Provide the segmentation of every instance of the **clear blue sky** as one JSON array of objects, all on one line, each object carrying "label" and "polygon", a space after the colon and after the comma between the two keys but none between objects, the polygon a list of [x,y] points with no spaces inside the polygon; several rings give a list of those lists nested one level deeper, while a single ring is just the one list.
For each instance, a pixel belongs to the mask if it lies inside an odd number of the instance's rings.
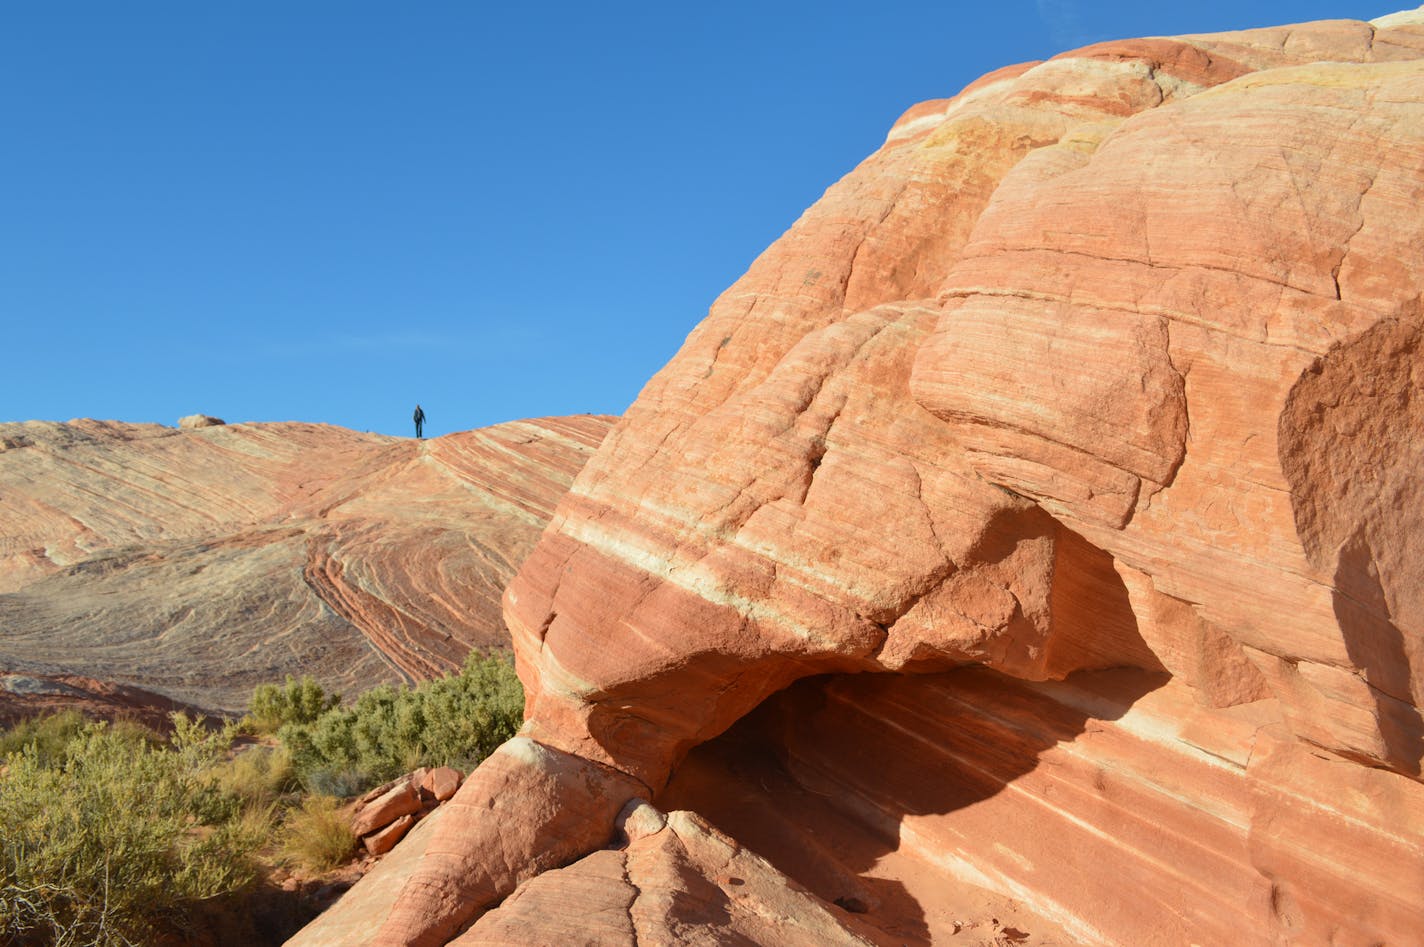
[{"label": "clear blue sky", "polygon": [[724,289],[833,182],[879,145],[894,119],[913,102],[951,95],[984,71],[1106,38],[1219,30],[1334,17],[1371,18],[1412,4],[1411,0],[1161,4],[1016,0],[987,3],[869,2],[537,3],[258,0],[30,2],[0,9],[0,420],[101,418],[168,423],[194,411],[240,420],[308,420],[405,435],[415,402],[425,405],[430,435],[546,413],[622,412]]}]

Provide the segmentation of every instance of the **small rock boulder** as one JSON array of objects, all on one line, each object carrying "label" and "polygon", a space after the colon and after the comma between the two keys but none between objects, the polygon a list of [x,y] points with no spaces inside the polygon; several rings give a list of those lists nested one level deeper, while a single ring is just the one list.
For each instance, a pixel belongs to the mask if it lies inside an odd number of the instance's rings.
[{"label": "small rock boulder", "polygon": [[202,414],[193,414],[179,419],[178,426],[182,429],[195,429],[225,425],[226,422],[222,419]]},{"label": "small rock boulder", "polygon": [[457,770],[450,767],[438,767],[426,773],[421,783],[421,790],[432,797],[437,801],[442,802],[452,797],[458,789],[463,779],[462,774]]},{"label": "small rock boulder", "polygon": [[666,816],[644,798],[633,798],[625,805],[615,820],[615,830],[626,844],[657,834],[666,826]]},{"label": "small rock boulder", "polygon": [[418,786],[412,781],[407,779],[401,781],[386,793],[371,801],[357,811],[352,823],[352,832],[358,836],[364,836],[389,825],[401,817],[421,810],[421,798]]},{"label": "small rock boulder", "polygon": [[412,813],[401,816],[382,829],[364,838],[363,843],[367,851],[373,856],[383,855],[395,846],[405,835],[416,822],[416,817]]}]

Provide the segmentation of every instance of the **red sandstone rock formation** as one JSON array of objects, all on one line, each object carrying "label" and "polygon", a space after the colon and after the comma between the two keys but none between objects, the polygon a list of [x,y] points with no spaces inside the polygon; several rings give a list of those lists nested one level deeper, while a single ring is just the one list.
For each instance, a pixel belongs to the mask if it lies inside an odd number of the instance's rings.
[{"label": "red sandstone rock formation", "polygon": [[[942,903],[965,885],[1017,900],[1026,920],[1091,944],[1410,943],[1424,930],[1424,724],[1424,561],[1421,480],[1424,421],[1424,11],[1374,24],[1338,21],[1229,34],[1107,43],[988,75],[954,98],[911,108],[876,153],[831,189],[725,293],[584,469],[504,597],[528,700],[525,730],[466,781],[373,942],[382,945],[555,943],[590,911],[589,944],[700,937],[698,919],[783,910],[762,884],[744,902],[674,845],[614,837],[616,812],[635,796],[695,810],[804,886],[847,938],[926,943],[962,929]],[[752,773],[765,796],[760,806],[719,804],[720,787],[748,787]],[[674,896],[646,896],[637,878],[679,876]],[[766,701],[748,725],[714,740]],[[773,939],[732,925],[743,942]]]},{"label": "red sandstone rock formation", "polygon": [[377,682],[429,677],[456,668],[470,647],[504,646],[508,640],[499,611],[499,594],[535,540],[571,480],[608,429],[610,419],[587,416],[515,422],[420,442],[309,424],[240,424],[183,429],[92,421],[0,424],[0,669],[34,675],[78,674],[131,684],[212,710],[241,709],[256,685],[307,672],[337,691],[365,690]]}]

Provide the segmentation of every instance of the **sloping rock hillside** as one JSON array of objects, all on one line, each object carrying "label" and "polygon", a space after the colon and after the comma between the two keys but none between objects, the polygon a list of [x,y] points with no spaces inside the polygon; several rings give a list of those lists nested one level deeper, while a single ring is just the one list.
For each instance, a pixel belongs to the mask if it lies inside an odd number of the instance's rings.
[{"label": "sloping rock hillside", "polygon": [[[373,900],[368,942],[383,945],[922,942],[1172,944],[1416,944],[1424,927],[1424,545],[1424,10],[1375,22],[1333,21],[1235,33],[1105,43],[990,74],[952,98],[912,107],[875,153],[831,189],[716,304],[583,470],[503,600],[528,698],[526,727],[464,783],[394,902]],[[1015,910],[1013,925],[968,925],[971,894]],[[811,898],[806,928],[773,926]],[[325,944],[319,921],[295,943]]]},{"label": "sloping rock hillside", "polygon": [[586,416],[522,421],[421,441],[300,423],[214,425],[182,429],[86,420],[0,424],[0,670],[1,708],[68,699],[92,704],[95,697],[75,676],[128,685],[211,710],[241,709],[255,685],[309,672],[328,688],[353,693],[383,681],[422,679],[457,668],[470,647],[508,646],[498,598],[575,475],[606,434],[612,419]]}]

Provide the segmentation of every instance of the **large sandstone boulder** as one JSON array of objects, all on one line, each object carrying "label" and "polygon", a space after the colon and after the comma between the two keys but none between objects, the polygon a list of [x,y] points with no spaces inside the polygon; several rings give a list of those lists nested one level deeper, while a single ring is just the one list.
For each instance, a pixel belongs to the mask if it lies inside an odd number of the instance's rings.
[{"label": "large sandstone boulder", "polygon": [[[621,802],[641,795],[698,795],[677,778],[688,757],[766,701],[762,754],[790,784],[819,793],[905,858],[902,876],[876,877],[873,849],[832,852],[826,877],[783,843],[787,868],[890,929],[933,940],[931,903],[947,886],[974,885],[1017,899],[1086,943],[1407,943],[1424,930],[1424,725],[1424,507],[1419,502],[1424,395],[1424,11],[1375,23],[1336,21],[1227,34],[1106,43],[991,74],[953,98],[911,108],[876,153],[831,189],[720,299],[583,470],[504,597],[528,704],[520,742],[470,777],[374,943],[443,944],[488,907],[518,892],[460,943],[518,942],[509,919],[575,891],[600,912],[627,893],[631,856],[596,853],[558,874],[538,875],[605,845]],[[772,848],[802,811],[790,806],[779,820],[717,816]],[[767,699],[802,677],[872,673],[858,687],[833,677]],[[623,943],[629,925],[615,915],[596,943]],[[867,898],[873,876],[896,898]],[[733,751],[729,779],[750,765]]]}]

